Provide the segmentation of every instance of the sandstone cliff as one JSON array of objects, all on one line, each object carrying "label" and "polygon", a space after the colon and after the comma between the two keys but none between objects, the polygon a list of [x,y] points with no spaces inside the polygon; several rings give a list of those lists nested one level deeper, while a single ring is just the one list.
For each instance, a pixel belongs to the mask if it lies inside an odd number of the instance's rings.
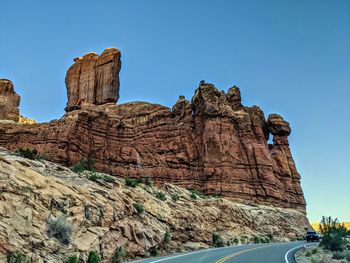
[{"label": "sandstone cliff", "polygon": [[14,87],[11,81],[6,79],[0,79],[0,120],[9,120],[17,122],[19,118],[19,112],[20,96],[14,91]]},{"label": "sandstone cliff", "polygon": [[[190,102],[181,96],[172,108],[145,102],[134,102],[117,105],[119,88],[120,52],[116,49],[107,49],[99,56],[93,52],[77,59],[67,73],[66,81],[68,97],[67,112],[61,119],[42,124],[22,125],[7,123],[0,124],[0,145],[12,150],[20,148],[35,148],[45,155],[52,161],[71,166],[82,158],[94,159],[98,170],[119,177],[148,177],[160,184],[170,183],[190,189],[196,189],[208,194],[222,194],[226,197],[247,204],[262,204],[299,209],[305,212],[305,203],[298,173],[289,148],[288,137],[291,131],[290,124],[277,114],[271,114],[266,121],[263,111],[257,106],[249,107],[242,105],[240,88],[234,86],[226,92],[218,90],[214,85],[201,81]],[[267,141],[272,134],[274,143],[269,145]]]},{"label": "sandstone cliff", "polygon": [[[293,209],[261,205],[252,206],[236,203],[227,199],[211,197],[192,199],[188,190],[169,184],[160,189],[154,186],[141,185],[135,188],[125,186],[124,181],[116,178],[115,182],[107,182],[103,180],[91,181],[86,178],[87,174],[77,174],[65,167],[44,160],[34,161],[20,157],[0,147],[0,262],[4,262],[6,255],[17,250],[24,254],[34,263],[51,262],[62,262],[70,256],[77,254],[85,260],[89,251],[96,250],[102,256],[103,262],[108,262],[116,246],[124,246],[129,259],[149,255],[152,250],[156,249],[163,253],[208,247],[212,245],[212,232],[219,232],[226,243],[234,244],[249,243],[254,236],[272,237],[276,240],[294,239],[302,236],[308,224],[303,212]],[[57,239],[48,237],[48,220],[65,216],[73,228],[71,240],[66,246]],[[145,209],[144,213],[138,213],[134,206],[135,202],[143,204]],[[164,245],[164,236],[168,228],[172,240]],[[157,199],[156,194],[161,191],[165,196],[165,201]],[[173,199],[174,194],[178,196],[179,200]]]}]

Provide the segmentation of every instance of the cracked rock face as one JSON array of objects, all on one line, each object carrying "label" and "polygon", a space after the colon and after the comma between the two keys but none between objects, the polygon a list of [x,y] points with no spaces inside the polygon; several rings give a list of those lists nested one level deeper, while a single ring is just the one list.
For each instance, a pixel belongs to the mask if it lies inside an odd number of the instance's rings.
[{"label": "cracked rock face", "polygon": [[68,101],[65,110],[68,111],[79,109],[87,105],[92,104],[99,105],[107,103],[116,103],[119,98],[119,72],[121,67],[121,63],[120,59],[121,55],[120,51],[114,48],[105,49],[100,56],[95,53],[89,53],[80,58],[74,58],[75,63],[70,67],[67,73],[65,82],[66,82]]},{"label": "cracked rock face", "polygon": [[18,122],[19,118],[19,112],[20,96],[14,91],[14,87],[11,81],[6,79],[0,79],[0,120],[11,120],[17,122]]},{"label": "cracked rock face", "polygon": [[[161,255],[176,250],[183,251],[209,247],[212,243],[212,233],[217,232],[221,234],[225,243],[237,239],[239,244],[246,244],[255,236],[273,236],[275,241],[284,241],[304,236],[304,227],[310,226],[303,211],[256,204],[253,206],[241,204],[223,198],[211,197],[192,199],[190,191],[167,183],[163,188],[151,187],[142,184],[135,188],[126,186],[123,180],[117,179],[113,182],[107,182],[101,179],[94,182],[87,179],[88,173],[77,174],[65,167],[43,160],[31,160],[20,157],[0,147],[0,262],[6,262],[6,255],[11,252],[18,251],[26,255],[29,262],[65,262],[68,257],[75,255],[86,261],[89,251],[96,250],[100,255],[103,262],[109,262],[117,246],[123,246],[127,253],[127,260],[149,255],[151,247],[157,247]],[[48,236],[48,219],[64,217],[73,229],[69,245],[62,244],[59,240]],[[145,211],[140,215],[134,207],[135,202],[143,204]],[[168,229],[172,237],[168,244],[164,244],[164,235]],[[156,195],[160,190],[166,198],[165,202],[157,199]],[[173,195],[180,196],[178,201],[171,200]]]}]

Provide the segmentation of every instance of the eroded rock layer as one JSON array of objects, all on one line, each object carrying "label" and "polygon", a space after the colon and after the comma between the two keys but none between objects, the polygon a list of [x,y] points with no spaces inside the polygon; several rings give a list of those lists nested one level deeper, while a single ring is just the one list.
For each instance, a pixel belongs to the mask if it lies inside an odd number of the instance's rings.
[{"label": "eroded rock layer", "polygon": [[[117,246],[123,246],[126,251],[127,259],[149,256],[155,250],[162,254],[211,247],[213,232],[221,234],[225,244],[247,244],[259,238],[270,241],[284,241],[302,238],[305,230],[309,225],[304,213],[295,209],[283,208],[261,205],[250,206],[233,202],[224,198],[210,197],[193,199],[188,190],[166,183],[162,189],[141,184],[135,188],[125,186],[124,182],[118,179],[113,182],[98,179],[94,182],[87,179],[88,174],[76,174],[67,168],[44,160],[34,161],[20,157],[0,148],[0,262],[6,262],[6,256],[16,251],[26,255],[29,262],[66,262],[69,256],[78,255],[85,263],[89,252],[95,249],[101,257],[102,262],[111,262],[112,255]],[[65,217],[72,229],[68,245],[62,242],[61,236],[50,236],[48,221]],[[134,208],[135,203],[143,204],[144,210],[142,214]],[[155,196],[159,192],[163,192],[165,200],[160,200]],[[172,238],[165,243],[164,239],[167,230]],[[106,175],[99,174],[101,179]],[[177,196],[177,200],[172,199]]]},{"label": "eroded rock layer", "polygon": [[14,87],[11,81],[6,79],[0,79],[0,120],[10,120],[15,121],[17,122],[19,118],[19,112],[20,96],[14,91]]},{"label": "eroded rock layer", "polygon": [[[267,121],[262,110],[258,106],[248,107],[241,104],[241,94],[239,88],[234,86],[226,92],[220,91],[213,85],[201,81],[190,102],[181,96],[172,109],[161,105],[144,102],[134,102],[118,105],[109,102],[117,101],[116,92],[119,88],[118,73],[120,69],[120,52],[115,49],[108,49],[99,56],[90,53],[79,59],[68,71],[66,81],[68,93],[67,113],[60,119],[49,123],[28,125],[0,124],[0,145],[13,150],[20,148],[35,148],[51,160],[70,166],[77,162],[82,158],[94,159],[97,170],[121,177],[148,177],[159,183],[170,182],[186,188],[199,190],[209,194],[221,194],[231,199],[250,204],[265,204],[305,210],[305,203],[298,173],[289,148],[288,137],[291,131],[289,123],[277,114],[270,115]],[[273,137],[273,145],[266,143],[271,133]]]}]

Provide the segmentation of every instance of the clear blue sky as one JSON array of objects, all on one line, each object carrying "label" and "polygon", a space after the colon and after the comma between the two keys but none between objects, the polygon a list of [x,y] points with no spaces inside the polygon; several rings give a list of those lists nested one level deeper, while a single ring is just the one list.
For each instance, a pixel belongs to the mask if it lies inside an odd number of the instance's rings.
[{"label": "clear blue sky", "polygon": [[291,123],[293,131],[290,137],[291,146],[302,180],[309,218],[313,221],[318,221],[322,215],[329,215],[350,221],[350,132],[350,0],[344,0],[303,0],[249,1],[219,0],[205,1],[177,0],[73,1],[38,1],[0,0],[0,78],[9,78],[14,82],[16,91],[22,96],[21,109],[22,114],[40,121],[48,121],[62,116],[66,101],[65,74],[73,58],[91,51],[101,52],[105,47],[118,47],[122,52],[122,61],[120,103],[136,100],[143,100],[172,106],[180,94],[191,97],[200,80],[214,83],[219,88],[225,90],[235,84],[241,88],[244,104],[261,106],[266,115],[273,112],[280,113]]}]

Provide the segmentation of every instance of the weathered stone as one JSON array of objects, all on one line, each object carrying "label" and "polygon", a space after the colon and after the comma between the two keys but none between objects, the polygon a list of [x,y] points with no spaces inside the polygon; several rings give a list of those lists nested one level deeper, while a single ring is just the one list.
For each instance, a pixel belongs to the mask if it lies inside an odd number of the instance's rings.
[{"label": "weathered stone", "polygon": [[66,83],[68,100],[66,108],[66,111],[70,111],[78,109],[87,105],[93,104],[98,105],[108,103],[116,103],[119,98],[119,72],[121,67],[121,63],[120,59],[121,55],[120,51],[114,48],[108,48],[99,56],[95,53],[89,53],[80,58],[74,58],[75,63],[71,66],[67,72],[65,83]]},{"label": "weathered stone", "polygon": [[[212,232],[220,232],[225,242],[245,235],[244,243],[250,242],[253,236],[265,236],[273,234],[275,241],[279,241],[303,237],[305,227],[309,226],[304,210],[285,208],[254,204],[254,206],[240,204],[223,198],[213,197],[191,199],[191,191],[166,183],[163,188],[142,186],[135,188],[125,186],[124,181],[116,178],[115,183],[108,183],[101,180],[94,182],[87,179],[87,174],[77,174],[64,167],[44,160],[38,161],[24,159],[0,147],[0,262],[6,262],[6,255],[11,252],[18,251],[26,255],[30,262],[64,262],[69,256],[76,255],[86,260],[89,251],[96,250],[101,256],[103,262],[109,262],[117,246],[124,246],[128,260],[149,255],[150,248],[157,246],[161,255],[178,249],[183,251],[201,248],[208,248],[212,243]],[[71,245],[62,245],[58,240],[47,235],[47,221],[49,217],[63,217],[72,225]],[[132,206],[137,201],[144,205],[145,213],[138,214]],[[165,247],[163,242],[166,229],[170,231],[172,239]],[[160,201],[154,194],[161,191],[165,194],[166,201]],[[177,201],[171,200],[174,193],[182,198]],[[51,205],[54,199],[56,205]]]},{"label": "weathered stone", "polygon": [[14,90],[14,89],[13,85],[11,81],[6,79],[0,79],[0,119],[5,120],[11,120],[17,122],[18,122],[19,118],[19,111],[20,97]]}]

